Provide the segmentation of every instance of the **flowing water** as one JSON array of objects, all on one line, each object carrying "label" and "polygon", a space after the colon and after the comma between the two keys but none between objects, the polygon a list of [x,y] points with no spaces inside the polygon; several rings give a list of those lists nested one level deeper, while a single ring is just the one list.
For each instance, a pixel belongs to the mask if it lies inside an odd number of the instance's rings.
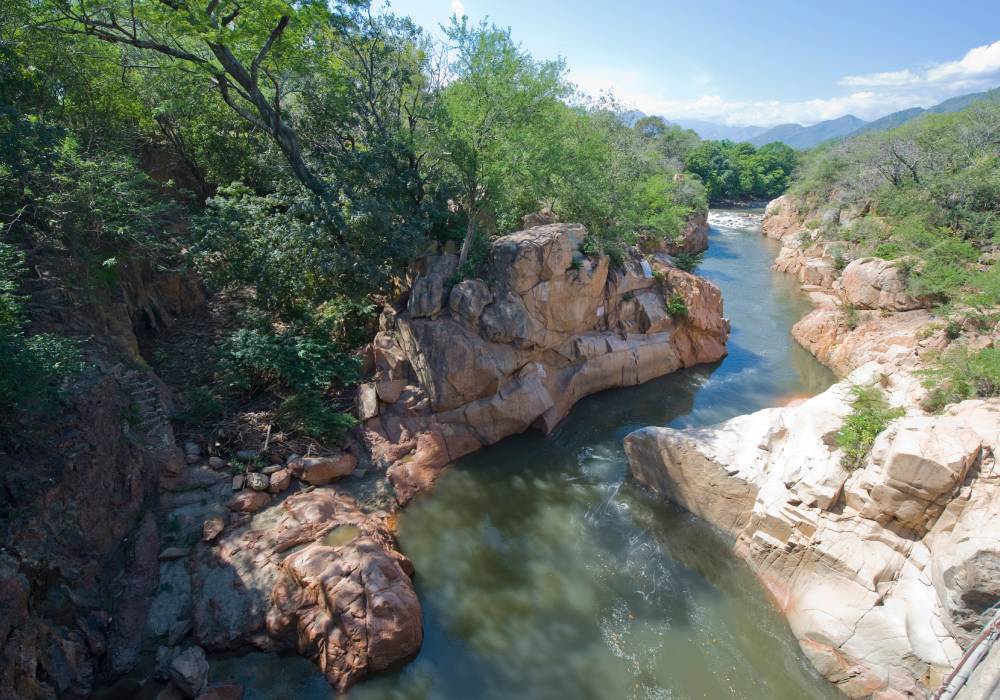
[{"label": "flowing water", "polygon": [[[838,697],[808,664],[782,617],[772,607],[745,565],[731,554],[731,543],[695,518],[663,502],[628,480],[622,437],[645,425],[704,426],[826,388],[835,377],[792,341],[788,329],[809,307],[792,281],[769,270],[777,245],[757,233],[712,227],[710,249],[699,272],[721,286],[733,328],[728,357],[716,365],[693,368],[632,388],[608,391],[581,401],[550,436],[532,433],[510,438],[461,461],[440,479],[432,492],[405,510],[398,530],[403,551],[415,562],[417,591],[423,604],[425,639],[420,655],[401,670],[369,680],[351,691],[350,700],[510,698],[595,699],[741,698],[767,700]],[[249,686],[248,698],[327,698],[331,693],[313,666],[299,658],[259,664],[245,658],[231,674]]]}]

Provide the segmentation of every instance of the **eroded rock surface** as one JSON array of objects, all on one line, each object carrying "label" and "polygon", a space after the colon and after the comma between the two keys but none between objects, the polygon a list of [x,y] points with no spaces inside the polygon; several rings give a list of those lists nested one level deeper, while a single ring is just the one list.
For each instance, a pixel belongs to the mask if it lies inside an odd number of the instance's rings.
[{"label": "eroded rock surface", "polygon": [[187,564],[194,641],[209,652],[232,651],[253,647],[266,651],[299,653],[317,662],[333,686],[342,691],[370,672],[381,671],[416,654],[422,642],[421,609],[411,582],[412,565],[396,548],[386,513],[367,514],[349,497],[328,486],[294,493],[280,503],[221,533],[213,544],[199,543]]},{"label": "eroded rock surface", "polygon": [[[387,309],[372,347],[375,369],[373,381],[362,386],[357,400],[366,438],[374,459],[390,466],[388,473],[401,504],[429,486],[447,464],[466,454],[533,426],[549,431],[581,397],[612,387],[634,385],[694,364],[723,358],[730,325],[723,317],[721,292],[712,283],[674,268],[665,254],[627,260],[621,269],[612,269],[607,255],[589,259],[578,251],[587,231],[579,224],[548,224],[494,240],[483,279],[468,279],[448,287],[446,283],[455,270],[454,257],[446,254],[427,257],[418,264],[406,310]],[[666,302],[673,299],[673,316]]]},{"label": "eroded rock surface", "polygon": [[[657,492],[735,536],[737,552],[747,560],[785,615],[808,657],[822,674],[850,697],[895,698],[924,697],[938,686],[986,621],[986,612],[1000,597],[1000,473],[995,456],[1000,445],[1000,399],[967,401],[950,407],[943,415],[926,415],[919,406],[925,394],[918,377],[927,355],[945,347],[949,341],[918,301],[907,296],[891,263],[874,258],[857,260],[838,273],[827,242],[817,241],[802,223],[807,218],[835,226],[858,212],[840,212],[836,218],[819,212],[803,213],[796,201],[786,196],[769,204],[762,231],[784,244],[774,267],[799,277],[817,308],[795,325],[792,335],[820,360],[848,378],[803,403],[738,417],[708,429],[645,428],[625,438],[632,474]],[[905,413],[878,437],[864,465],[852,473],[844,470],[834,436],[849,412],[852,385],[879,385]],[[861,309],[848,316],[845,306]]]}]

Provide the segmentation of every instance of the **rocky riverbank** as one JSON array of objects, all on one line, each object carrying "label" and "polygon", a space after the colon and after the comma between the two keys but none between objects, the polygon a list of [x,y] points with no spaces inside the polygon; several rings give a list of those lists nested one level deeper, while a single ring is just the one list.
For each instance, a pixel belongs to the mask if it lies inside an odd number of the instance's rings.
[{"label": "rocky riverbank", "polygon": [[[803,223],[825,216],[849,220],[851,212],[804,212],[787,196],[769,204],[763,233],[784,243],[775,268],[797,276],[816,307],[792,329],[795,339],[846,378],[826,391],[797,405],[768,409],[701,430],[642,429],[625,438],[632,474],[657,492],[735,536],[735,550],[748,562],[784,613],[807,656],[826,677],[850,697],[922,697],[939,684],[986,621],[986,610],[1000,597],[1000,470],[995,459],[1000,443],[1000,400],[973,400],[951,406],[941,415],[928,415],[920,406],[925,393],[918,376],[929,355],[950,341],[920,300],[909,297],[893,264],[874,258],[855,260],[844,267]],[[878,386],[905,414],[881,433],[861,468],[847,470],[833,438],[849,411],[853,386]],[[969,338],[971,344],[992,342],[989,335]]]},{"label": "rocky riverbank", "polygon": [[386,309],[371,349],[374,376],[359,392],[359,413],[364,422],[364,436],[375,461],[385,467],[401,504],[429,486],[445,466],[466,454],[532,427],[550,431],[580,398],[607,388],[635,385],[676,370],[723,357],[729,330],[718,288],[706,280],[675,268],[667,254],[633,255],[614,268],[606,254],[591,258],[579,252],[586,230],[577,224],[548,224],[494,240],[483,276],[452,284],[458,257],[438,252],[417,261],[406,302]]}]

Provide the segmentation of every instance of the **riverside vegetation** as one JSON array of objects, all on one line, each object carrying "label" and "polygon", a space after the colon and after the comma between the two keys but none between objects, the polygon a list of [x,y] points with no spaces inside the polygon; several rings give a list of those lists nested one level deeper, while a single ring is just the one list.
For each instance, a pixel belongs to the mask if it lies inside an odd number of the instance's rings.
[{"label": "riverside vegetation", "polygon": [[[998,246],[1000,242],[1000,110],[994,102],[800,154],[785,146],[707,142],[654,116],[629,126],[619,105],[583,95],[567,80],[565,64],[529,56],[506,29],[453,17],[439,43],[405,17],[373,12],[367,2],[11,0],[0,11],[0,414],[9,428],[0,435],[0,697],[83,697],[110,680],[135,693],[126,674],[145,663],[186,696],[197,697],[208,683],[205,649],[297,651],[314,659],[338,689],[411,656],[421,642],[420,606],[410,580],[414,569],[395,543],[391,508],[427,487],[453,458],[533,425],[551,429],[578,397],[723,357],[729,331],[717,286],[691,275],[706,244],[708,202],[774,198],[785,191],[796,234],[787,257],[822,259],[810,269],[847,287],[834,326],[864,333],[896,312],[934,310],[922,340],[948,338],[921,358],[922,406],[946,416],[956,402],[1000,394]],[[860,388],[835,429],[845,466],[862,475],[897,416],[871,388]],[[324,487],[354,471],[371,435],[396,488],[396,502],[359,476],[356,493]]]}]

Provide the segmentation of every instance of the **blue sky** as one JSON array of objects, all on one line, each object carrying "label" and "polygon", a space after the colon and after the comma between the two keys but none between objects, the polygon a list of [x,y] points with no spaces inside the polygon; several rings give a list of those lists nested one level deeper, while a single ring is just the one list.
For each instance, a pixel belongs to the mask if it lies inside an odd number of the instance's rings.
[{"label": "blue sky", "polygon": [[904,108],[931,105],[952,96],[1000,86],[1000,0],[958,0],[934,2],[923,0],[842,0],[835,2],[811,0],[680,1],[642,2],[584,0],[392,0],[392,9],[433,30],[456,10],[477,21],[487,16],[498,25],[511,27],[514,37],[537,58],[565,57],[572,81],[593,94],[610,88],[620,100],[643,111],[675,118],[699,118],[735,125],[757,124],[766,126],[787,121],[811,123],[851,113],[868,120]]}]

